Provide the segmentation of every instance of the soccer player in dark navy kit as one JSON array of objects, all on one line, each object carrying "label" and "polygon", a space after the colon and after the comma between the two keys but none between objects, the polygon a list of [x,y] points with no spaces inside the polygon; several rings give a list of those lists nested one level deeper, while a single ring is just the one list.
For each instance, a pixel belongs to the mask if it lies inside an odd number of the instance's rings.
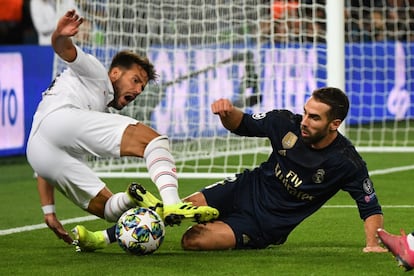
[{"label": "soccer player in dark navy kit", "polygon": [[268,159],[258,167],[252,170],[246,170],[232,179],[228,179],[210,186],[183,199],[199,206],[207,205],[217,208],[220,213],[218,220],[204,224],[196,224],[185,232],[182,239],[182,248],[189,250],[207,250],[263,248],[273,244],[283,244],[294,228],[317,210],[340,190],[348,192],[355,201],[361,218],[364,222],[366,242],[363,252],[387,252],[379,245],[375,231],[383,225],[382,211],[365,163],[349,140],[337,131],[347,115],[349,108],[348,97],[338,88],[328,87],[315,90],[304,106],[304,115],[298,115],[286,110],[275,110],[265,113],[249,115],[234,107],[229,100],[221,99],[212,104],[212,112],[218,114],[224,127],[237,135],[245,136],[264,137],[269,139],[273,150]]}]

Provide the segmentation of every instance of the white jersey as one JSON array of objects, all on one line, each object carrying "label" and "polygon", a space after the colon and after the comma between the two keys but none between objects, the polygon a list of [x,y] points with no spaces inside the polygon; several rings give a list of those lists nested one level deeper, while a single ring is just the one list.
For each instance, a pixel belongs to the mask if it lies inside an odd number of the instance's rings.
[{"label": "white jersey", "polygon": [[37,128],[39,123],[43,120],[44,117],[54,111],[63,107],[72,107],[87,110],[103,112],[108,112],[108,104],[113,100],[114,96],[113,87],[108,75],[107,71],[101,62],[95,57],[84,52],[77,46],[75,46],[77,50],[77,58],[72,62],[66,62],[68,66],[59,76],[57,76],[48,89],[43,93],[43,97],[38,107],[35,117],[37,124],[32,127]]}]

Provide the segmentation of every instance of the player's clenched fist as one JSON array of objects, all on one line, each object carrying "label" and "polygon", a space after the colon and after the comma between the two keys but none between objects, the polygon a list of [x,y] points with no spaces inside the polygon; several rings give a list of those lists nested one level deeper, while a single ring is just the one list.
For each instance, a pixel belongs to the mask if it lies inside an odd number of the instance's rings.
[{"label": "player's clenched fist", "polygon": [[228,114],[229,113],[234,110],[234,107],[230,100],[226,99],[219,99],[212,103],[211,106],[212,112],[221,116],[227,116]]},{"label": "player's clenched fist", "polygon": [[214,114],[218,114],[224,127],[228,129],[229,130],[233,130],[237,128],[239,126],[243,116],[243,112],[239,109],[233,106],[233,105],[230,100],[226,99],[220,99],[218,100],[217,100],[211,104],[211,109]]}]

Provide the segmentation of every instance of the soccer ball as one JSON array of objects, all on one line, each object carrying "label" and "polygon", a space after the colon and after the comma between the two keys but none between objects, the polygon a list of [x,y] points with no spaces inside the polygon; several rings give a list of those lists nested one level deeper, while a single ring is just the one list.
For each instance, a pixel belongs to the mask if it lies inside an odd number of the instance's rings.
[{"label": "soccer ball", "polygon": [[138,208],[133,208],[125,212],[119,219],[116,225],[116,231],[115,233],[118,243],[122,249],[128,253],[135,255],[146,255],[155,252],[163,242],[165,234],[165,227],[163,222],[159,215],[154,211],[150,209],[142,207],[136,207]]}]

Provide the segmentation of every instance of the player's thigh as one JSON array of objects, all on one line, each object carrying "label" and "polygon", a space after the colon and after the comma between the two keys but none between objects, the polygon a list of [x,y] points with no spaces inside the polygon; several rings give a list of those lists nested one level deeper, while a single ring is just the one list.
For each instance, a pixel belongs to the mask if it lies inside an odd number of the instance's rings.
[{"label": "player's thigh", "polygon": [[37,174],[46,179],[52,185],[54,184],[57,176],[64,169],[64,165],[63,161],[66,157],[67,153],[61,149],[52,144],[43,136],[41,131],[37,131],[36,133],[32,134],[29,138],[27,145],[26,155],[29,163]]},{"label": "player's thigh", "polygon": [[218,209],[220,213],[220,217],[225,217],[231,214],[236,211],[240,210],[238,203],[240,195],[239,188],[243,186],[239,183],[241,178],[230,177],[203,188],[201,192],[203,196],[200,200],[205,201],[207,205]]},{"label": "player's thigh", "polygon": [[230,249],[235,248],[236,242],[235,236],[233,231],[230,226],[222,221],[215,221],[204,224],[198,224],[194,225],[188,229],[184,234],[182,238],[182,245],[183,249],[188,250],[219,250]]},{"label": "player's thigh", "polygon": [[56,177],[57,188],[68,198],[82,209],[87,210],[90,204],[90,201],[94,198],[105,188],[106,184],[95,174],[90,167],[81,161],[70,156],[61,162],[61,171]]},{"label": "player's thigh", "polygon": [[126,129],[130,125],[136,125],[138,121],[129,117],[117,114],[83,110],[72,108],[65,108],[53,112],[45,117],[40,125],[39,130],[48,141],[57,147],[65,149],[73,155],[77,155],[90,154],[101,157],[119,157],[122,138]]},{"label": "player's thigh", "polygon": [[81,160],[76,158],[61,148],[59,148],[45,140],[40,131],[32,135],[28,144],[27,155],[28,160],[33,169],[37,174],[45,179],[65,196],[77,205],[83,209],[87,209],[91,199],[95,198],[98,193],[105,187],[105,183],[97,177],[90,167]]}]

